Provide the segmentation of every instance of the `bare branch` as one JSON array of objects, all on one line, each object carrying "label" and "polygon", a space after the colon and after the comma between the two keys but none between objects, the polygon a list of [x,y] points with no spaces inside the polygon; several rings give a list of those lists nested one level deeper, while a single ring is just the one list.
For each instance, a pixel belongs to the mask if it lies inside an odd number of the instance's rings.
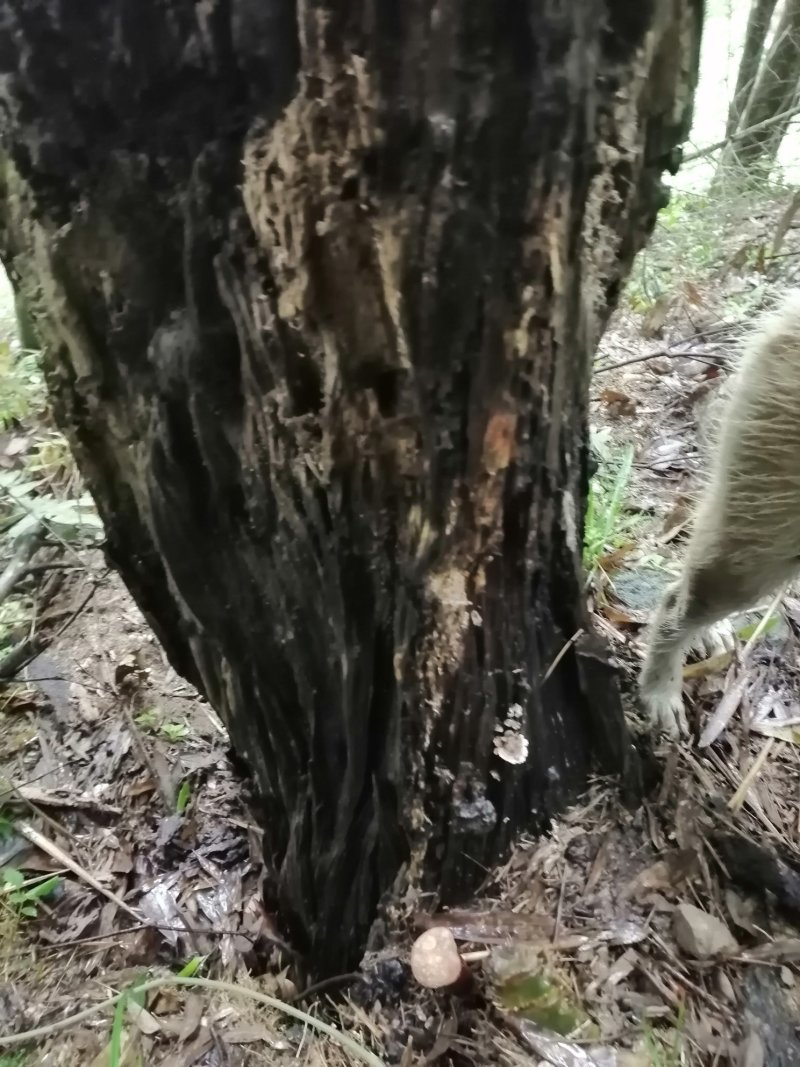
[{"label": "bare branch", "polygon": [[780,113],[737,133],[730,138],[726,138],[707,147],[685,156],[682,161],[682,166],[708,156],[730,144],[746,138],[752,134],[765,130],[793,117],[800,112],[800,103]]}]

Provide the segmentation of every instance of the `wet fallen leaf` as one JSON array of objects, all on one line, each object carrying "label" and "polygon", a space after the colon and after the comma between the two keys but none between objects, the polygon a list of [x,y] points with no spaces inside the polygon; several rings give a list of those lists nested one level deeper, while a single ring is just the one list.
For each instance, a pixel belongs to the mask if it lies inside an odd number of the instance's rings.
[{"label": "wet fallen leaf", "polygon": [[684,679],[690,679],[703,678],[720,672],[726,668],[732,661],[734,653],[731,651],[726,651],[694,663],[688,664],[683,668],[682,675]]},{"label": "wet fallen leaf", "polygon": [[751,731],[760,735],[777,739],[795,745],[800,745],[800,726],[796,725],[783,725],[779,723],[766,721],[756,721],[750,724]]},{"label": "wet fallen leaf", "polygon": [[11,438],[5,446],[4,450],[4,454],[9,457],[18,456],[28,451],[31,444],[31,440],[30,436],[25,436],[19,435]]},{"label": "wet fallen leaf", "polygon": [[605,984],[611,987],[615,986],[629,977],[639,964],[639,956],[634,950],[629,949],[613,963],[605,977]]},{"label": "wet fallen leaf", "polygon": [[600,556],[597,562],[597,567],[604,573],[609,574],[619,569],[626,558],[634,551],[637,546],[634,542],[626,542],[612,551]]},{"label": "wet fallen leaf", "polygon": [[631,416],[635,414],[637,409],[637,401],[627,394],[618,390],[611,388],[604,388],[600,394],[600,398],[605,405],[609,415],[612,417],[618,417]]},{"label": "wet fallen leaf", "polygon": [[136,1042],[131,1040],[127,1032],[123,1032],[120,1042],[119,1055],[112,1059],[110,1046],[105,1047],[90,1063],[88,1067],[136,1067],[140,1060]]},{"label": "wet fallen leaf", "polygon": [[674,438],[656,443],[646,454],[646,461],[651,470],[662,471],[673,469],[681,470],[687,468],[687,448],[685,442],[679,438]]},{"label": "wet fallen leaf", "polygon": [[201,1062],[204,1055],[214,1044],[214,1039],[208,1031],[207,1027],[204,1025],[192,1043],[162,1061],[162,1067],[190,1067]]},{"label": "wet fallen leaf", "polygon": [[630,882],[622,888],[621,898],[636,898],[643,892],[649,892],[655,890],[664,890],[672,887],[672,881],[669,866],[665,860],[660,860],[638,872]]},{"label": "wet fallen leaf", "polygon": [[617,626],[627,626],[642,625],[645,621],[642,613],[629,611],[619,606],[606,601],[598,605],[604,616],[612,623]]},{"label": "wet fallen leaf", "polygon": [[127,1013],[130,1018],[136,1025],[140,1032],[148,1036],[161,1032],[161,1026],[158,1020],[147,1010],[130,998],[127,1002]]},{"label": "wet fallen leaf", "polygon": [[683,282],[682,286],[685,297],[689,303],[700,307],[705,306],[706,302],[696,285],[689,280]]},{"label": "wet fallen leaf", "polygon": [[425,1065],[434,1064],[440,1061],[451,1049],[458,1038],[458,1021],[455,1016],[448,1016],[441,1024],[432,1048],[425,1057]]},{"label": "wet fallen leaf", "polygon": [[664,544],[669,543],[685,530],[693,511],[690,500],[685,496],[680,496],[675,502],[663,521],[661,534],[658,539],[659,543]]},{"label": "wet fallen leaf", "polygon": [[265,1026],[257,1024],[251,1024],[232,1027],[224,1031],[224,1040],[231,1045],[263,1043],[275,1051],[291,1051],[291,1044],[284,1039],[279,1037]]},{"label": "wet fallen leaf", "polygon": [[668,358],[650,358],[645,365],[647,372],[659,377],[667,376],[673,372],[672,360]]},{"label": "wet fallen leaf", "polygon": [[721,734],[736,711],[741,701],[748,682],[748,676],[746,672],[735,678],[730,686],[724,693],[717,707],[704,728],[698,743],[699,748],[707,747]]},{"label": "wet fallen leaf", "polygon": [[724,898],[725,905],[730,918],[735,925],[755,938],[759,937],[759,927],[761,923],[756,914],[756,901],[749,897],[742,897],[734,890],[729,887],[725,889]]},{"label": "wet fallen leaf", "polygon": [[179,1035],[179,1040],[185,1042],[192,1038],[197,1032],[199,1028],[203,1017],[204,1005],[202,997],[196,994],[189,994],[186,999],[184,1015]]},{"label": "wet fallen leaf", "polygon": [[609,1047],[598,1045],[581,1045],[564,1040],[556,1034],[548,1033],[546,1029],[533,1025],[525,1019],[516,1021],[520,1036],[535,1054],[553,1067],[649,1067],[650,1061],[643,1055],[635,1052],[619,1051]]},{"label": "wet fallen leaf", "polygon": [[737,997],[731,980],[724,970],[719,969],[716,973],[716,979],[718,988],[720,993],[730,1004],[735,1005],[737,1002]]},{"label": "wet fallen leaf", "polygon": [[114,683],[118,687],[134,686],[147,678],[147,670],[143,663],[141,652],[137,651],[126,656],[118,662],[114,670]]},{"label": "wet fallen leaf", "polygon": [[70,686],[69,693],[72,706],[76,709],[79,716],[84,723],[92,725],[99,721],[102,713],[100,707],[84,685],[80,685],[73,682]]},{"label": "wet fallen leaf", "polygon": [[29,802],[41,807],[54,807],[68,809],[89,809],[103,814],[120,816],[121,808],[102,803],[92,796],[85,794],[70,794],[63,790],[51,790],[41,789],[35,786],[23,784],[16,788],[17,794]]}]

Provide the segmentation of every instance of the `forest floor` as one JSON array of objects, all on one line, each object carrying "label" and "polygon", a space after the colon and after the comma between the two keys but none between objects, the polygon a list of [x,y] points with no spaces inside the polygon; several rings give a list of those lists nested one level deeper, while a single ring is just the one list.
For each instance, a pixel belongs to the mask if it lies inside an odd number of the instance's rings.
[{"label": "forest floor", "polygon": [[[243,785],[229,759],[225,729],[212,710],[172,670],[122,583],[103,563],[100,528],[67,449],[49,420],[35,360],[17,349],[10,292],[2,290],[0,308],[0,575],[17,559],[22,576],[0,598],[0,858],[0,1067],[31,1065],[214,1067],[251,1064],[554,1065],[558,1067],[781,1067],[800,1064],[800,932],[784,917],[800,910],[800,598],[787,594],[774,604],[761,638],[742,650],[765,606],[736,622],[739,652],[694,664],[687,672],[686,696],[696,734],[692,741],[665,749],[655,790],[635,810],[624,807],[610,783],[597,781],[583,802],[556,821],[548,838],[521,841],[503,868],[491,873],[473,910],[436,917],[473,956],[473,982],[463,997],[438,995],[414,985],[406,966],[415,930],[432,924],[419,901],[409,900],[384,953],[328,989],[302,988],[291,954],[262,905],[260,835]],[[683,195],[664,212],[650,248],[640,258],[598,355],[592,397],[593,436],[600,467],[594,479],[586,552],[593,616],[618,656],[635,729],[634,678],[641,655],[642,628],[666,580],[677,570],[691,499],[705,461],[708,425],[755,313],[770,306],[800,276],[800,229],[790,227],[777,254],[771,248],[789,193],[725,208]],[[314,1029],[313,1019],[330,1021],[378,1058],[363,1061]],[[169,986],[137,993],[142,981],[169,976],[223,980],[232,988]],[[18,1050],[1,1039],[39,1027],[54,1029]],[[252,996],[274,997],[302,1013],[294,1018]],[[54,1022],[100,1007],[65,1030]],[[29,662],[15,671],[14,654]]]}]

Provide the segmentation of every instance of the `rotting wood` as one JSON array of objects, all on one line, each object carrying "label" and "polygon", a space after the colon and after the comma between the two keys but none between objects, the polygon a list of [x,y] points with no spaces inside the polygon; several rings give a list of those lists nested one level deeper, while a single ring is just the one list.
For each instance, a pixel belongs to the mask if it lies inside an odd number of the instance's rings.
[{"label": "rotting wood", "polygon": [[381,902],[410,884],[436,892],[443,901],[463,899],[522,827],[540,828],[583,787],[592,768],[624,773],[629,752],[614,674],[585,619],[580,540],[587,476],[587,394],[592,354],[627,271],[665,199],[661,173],[676,168],[689,117],[699,47],[701,0],[562,0],[534,4],[410,1],[401,5],[241,0],[228,7],[167,0],[90,5],[71,21],[56,0],[0,1],[3,194],[0,209],[0,254],[37,309],[56,408],[107,527],[107,550],[171,658],[225,719],[262,792],[267,855],[283,917],[322,975],[357,962]]}]

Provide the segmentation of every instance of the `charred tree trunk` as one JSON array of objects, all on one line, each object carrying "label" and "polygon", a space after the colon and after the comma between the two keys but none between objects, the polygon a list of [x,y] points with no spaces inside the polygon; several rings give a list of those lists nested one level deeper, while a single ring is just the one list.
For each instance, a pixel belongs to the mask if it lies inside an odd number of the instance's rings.
[{"label": "charred tree trunk", "polygon": [[786,0],[769,52],[762,62],[757,80],[750,93],[740,121],[738,135],[723,151],[718,167],[720,178],[739,172],[762,175],[769,172],[774,162],[783,135],[788,127],[788,117],[784,124],[762,126],[765,122],[790,110],[796,97],[800,73],[800,0]]},{"label": "charred tree trunk", "polygon": [[588,386],[592,354],[627,269],[665,199],[660,178],[686,133],[699,49],[700,0],[592,0],[339,3],[323,0],[240,0],[227,6],[168,0],[86,5],[72,18],[61,0],[2,0],[3,252],[37,301],[56,406],[107,526],[108,551],[178,669],[204,692],[229,725],[234,745],[251,765],[267,806],[266,842],[284,915],[321,972],[357,960],[383,895],[412,881],[453,900],[469,890],[521,827],[540,826],[583,787],[592,766],[622,770],[628,749],[613,672],[587,634],[581,567]]},{"label": "charred tree trunk", "polygon": [[752,0],[734,92],[729,110],[725,136],[730,139],[739,129],[741,118],[745,111],[750,96],[757,79],[766,41],[777,0]]}]

